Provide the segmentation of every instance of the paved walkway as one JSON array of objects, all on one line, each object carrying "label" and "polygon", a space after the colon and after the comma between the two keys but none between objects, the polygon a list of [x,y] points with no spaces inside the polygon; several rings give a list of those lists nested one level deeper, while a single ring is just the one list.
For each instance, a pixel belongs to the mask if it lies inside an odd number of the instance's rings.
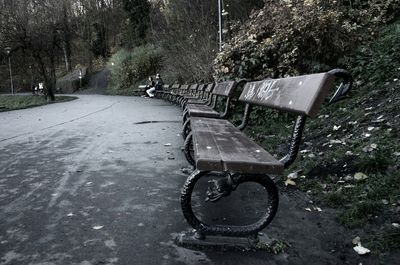
[{"label": "paved walkway", "polygon": [[[181,151],[183,142],[180,135],[181,123],[181,111],[176,107],[162,101],[143,98],[90,95],[80,95],[78,100],[30,109],[0,113],[0,264],[78,264],[82,265],[115,264],[304,264],[343,264],[338,251],[349,254],[353,249],[337,249],[337,242],[347,241],[345,232],[334,227],[333,214],[326,211],[323,219],[320,214],[304,211],[309,199],[301,196],[293,200],[282,194],[280,211],[268,231],[275,237],[288,241],[292,245],[286,254],[274,255],[263,253],[217,252],[213,251],[199,252],[178,247],[172,242],[176,233],[189,228],[182,215],[179,202],[179,194],[186,177],[180,169],[188,166]],[[261,209],[250,205],[243,205],[242,213],[250,213]],[[245,193],[242,198],[257,198],[256,194]]]}]

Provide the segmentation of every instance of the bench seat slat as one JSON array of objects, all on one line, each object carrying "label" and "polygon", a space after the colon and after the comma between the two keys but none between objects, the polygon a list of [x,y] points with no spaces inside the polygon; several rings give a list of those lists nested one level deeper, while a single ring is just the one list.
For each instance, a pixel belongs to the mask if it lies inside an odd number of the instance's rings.
[{"label": "bench seat slat", "polygon": [[261,147],[255,143],[229,122],[225,120],[206,118],[200,118],[196,117],[191,119],[191,124],[193,135],[195,157],[197,169],[207,171],[223,171],[247,173],[280,174],[284,172],[283,164],[266,151]]},{"label": "bench seat slat", "polygon": [[187,102],[187,104],[203,104],[207,103],[207,100],[203,99],[189,99]]},{"label": "bench seat slat", "polygon": [[195,104],[188,104],[187,107],[188,112],[191,117],[204,117],[219,118],[220,116],[220,114],[209,106],[205,105]]}]

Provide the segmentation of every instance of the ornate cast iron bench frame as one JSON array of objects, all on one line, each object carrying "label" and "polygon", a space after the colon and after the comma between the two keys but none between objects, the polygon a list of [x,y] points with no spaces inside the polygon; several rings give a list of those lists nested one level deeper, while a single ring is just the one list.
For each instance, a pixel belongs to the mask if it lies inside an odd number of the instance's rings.
[{"label": "ornate cast iron bench frame", "polygon": [[[225,120],[205,117],[190,117],[192,130],[185,140],[185,154],[188,159],[195,167],[194,171],[185,182],[181,195],[181,206],[185,219],[194,228],[194,233],[183,233],[177,238],[178,244],[207,246],[214,245],[230,245],[237,246],[237,242],[246,242],[252,246],[259,242],[258,233],[268,226],[277,212],[279,201],[278,191],[276,186],[269,176],[271,174],[280,174],[294,162],[298,153],[305,124],[308,117],[312,118],[316,116],[323,102],[335,84],[335,79],[342,81],[328,103],[334,103],[344,98],[352,86],[352,78],[346,70],[336,69],[325,73],[278,79],[272,79],[246,83],[239,99],[246,104],[242,124],[237,128]],[[211,225],[200,220],[194,213],[192,207],[192,195],[197,181],[213,172],[225,175],[217,180],[211,180],[206,193],[208,201],[215,202],[235,191],[240,184],[247,182],[255,182],[262,186],[267,193],[268,200],[265,204],[266,209],[264,214],[256,223],[241,226]],[[297,115],[291,138],[288,154],[279,160],[276,159],[266,151],[240,132],[247,125],[252,105],[257,105]],[[217,241],[209,240],[209,238],[219,238]]]}]

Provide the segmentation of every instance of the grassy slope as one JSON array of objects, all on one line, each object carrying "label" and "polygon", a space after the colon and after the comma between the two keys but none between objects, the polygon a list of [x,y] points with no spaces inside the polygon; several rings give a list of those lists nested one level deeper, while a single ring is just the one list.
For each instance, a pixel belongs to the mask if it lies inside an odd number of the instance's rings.
[{"label": "grassy slope", "polygon": [[[330,106],[324,106],[318,118],[308,121],[300,153],[294,165],[289,168],[286,175],[292,172],[300,171],[299,177],[295,181],[297,185],[288,189],[297,188],[314,195],[317,202],[325,207],[334,207],[338,209],[337,221],[363,237],[363,244],[377,252],[400,248],[400,228],[395,228],[394,223],[400,223],[400,143],[399,139],[400,125],[400,61],[398,56],[400,39],[400,22],[388,27],[380,39],[361,47],[350,57],[344,60],[356,81],[349,98]],[[288,141],[287,136],[292,130],[287,118],[271,113],[257,112],[253,114],[253,124],[245,131],[268,150],[273,150],[278,157],[284,155]],[[355,177],[355,173],[363,173],[363,179],[358,181]],[[279,180],[282,187],[287,176]],[[254,123],[263,118],[264,122],[258,124]]]},{"label": "grassy slope", "polygon": [[[3,111],[7,111],[21,109],[44,105],[49,103],[44,96],[24,95],[1,95],[0,98],[0,112]],[[64,102],[76,99],[76,97],[64,96],[56,96],[56,103],[60,102]]]}]

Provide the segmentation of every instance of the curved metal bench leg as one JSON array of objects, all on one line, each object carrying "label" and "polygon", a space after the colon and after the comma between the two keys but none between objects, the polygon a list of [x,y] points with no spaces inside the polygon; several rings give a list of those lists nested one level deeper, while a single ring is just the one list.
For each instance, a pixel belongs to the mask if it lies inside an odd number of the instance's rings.
[{"label": "curved metal bench leg", "polygon": [[181,108],[182,110],[185,109],[186,104],[188,100],[184,98],[183,98],[181,102],[180,103]]},{"label": "curved metal bench leg", "polygon": [[183,111],[182,123],[185,124],[185,123],[188,119],[189,117],[189,113],[187,109],[184,113]]},{"label": "curved metal bench leg", "polygon": [[185,140],[191,131],[191,128],[190,119],[187,119],[184,124],[183,126],[182,135]]},{"label": "curved metal bench leg", "polygon": [[195,166],[194,154],[193,139],[192,133],[189,133],[185,140],[184,145],[184,153],[187,160],[192,166]]},{"label": "curved metal bench leg", "polygon": [[194,229],[195,233],[184,233],[177,237],[177,243],[186,246],[217,246],[237,248],[261,248],[261,242],[258,236],[260,231],[266,227],[272,220],[276,214],[279,202],[279,194],[276,185],[267,175],[261,174],[236,174],[232,175],[227,172],[225,177],[209,181],[209,186],[206,192],[207,200],[211,202],[215,202],[229,195],[236,190],[237,187],[243,183],[249,182],[253,182],[262,186],[267,193],[268,199],[265,203],[265,212],[261,218],[253,224],[236,226],[222,225],[210,225],[197,218],[192,209],[192,194],[198,181],[211,172],[195,170],[188,178],[185,183],[181,195],[181,205],[182,211],[186,220]]}]

